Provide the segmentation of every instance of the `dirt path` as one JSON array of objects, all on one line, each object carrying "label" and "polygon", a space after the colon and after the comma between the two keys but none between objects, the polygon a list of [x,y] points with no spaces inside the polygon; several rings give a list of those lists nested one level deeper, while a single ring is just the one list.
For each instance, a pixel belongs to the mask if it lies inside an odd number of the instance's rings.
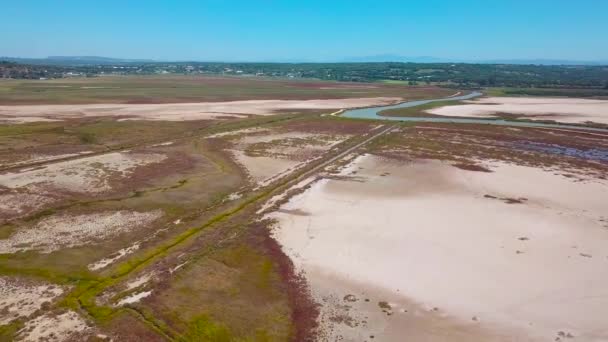
[{"label": "dirt path", "polygon": [[[389,132],[396,127],[392,125],[384,129],[361,142],[347,149],[335,156],[317,166],[309,171],[302,174],[292,179],[288,184],[291,185],[303,180],[340,159],[359,148],[377,138]],[[379,127],[379,129],[383,127]]]},{"label": "dirt path", "polygon": [[[173,240],[167,242],[148,254],[142,259],[125,261],[126,268],[119,267],[119,273],[111,275],[96,282],[87,284],[82,287],[78,287],[72,291],[67,300],[73,300],[83,313],[87,316],[95,319],[98,308],[94,298],[108,288],[114,285],[134,272],[139,271],[165,257],[177,248],[192,239],[205,229],[215,224],[226,221],[248,208],[263,203],[273,196],[281,193],[292,186],[316,173],[352,152],[394,129],[394,125],[385,128],[380,126],[368,137],[350,146],[325,160],[320,162],[309,169],[288,177],[288,179],[281,181],[262,193],[254,196],[237,207],[218,214],[202,225],[188,230]],[[161,327],[154,317],[140,317],[139,319],[156,328]],[[174,331],[161,331],[166,336],[176,336]]]}]

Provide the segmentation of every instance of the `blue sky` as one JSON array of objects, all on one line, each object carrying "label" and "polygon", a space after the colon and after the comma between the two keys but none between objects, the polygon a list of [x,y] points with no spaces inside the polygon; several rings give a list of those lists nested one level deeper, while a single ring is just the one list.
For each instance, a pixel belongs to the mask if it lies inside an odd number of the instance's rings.
[{"label": "blue sky", "polygon": [[309,60],[316,61],[385,54],[409,56],[431,56],[456,59],[531,59],[608,60],[608,0],[519,0],[501,1],[449,0],[403,1],[375,0],[242,1],[198,0],[167,1],[143,0],[18,0],[2,2],[0,18],[0,56],[27,57],[44,57],[50,55],[89,55],[131,58],[146,58],[170,60]]}]

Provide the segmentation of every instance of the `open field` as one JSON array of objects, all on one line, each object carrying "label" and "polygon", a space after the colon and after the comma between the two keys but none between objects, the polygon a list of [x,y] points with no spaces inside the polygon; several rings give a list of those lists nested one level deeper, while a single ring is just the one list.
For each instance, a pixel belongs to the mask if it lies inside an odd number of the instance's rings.
[{"label": "open field", "polygon": [[[378,340],[479,341],[536,340],[589,341],[607,338],[602,326],[604,269],[608,204],[608,136],[567,130],[439,124],[393,124],[325,115],[343,107],[454,94],[447,89],[313,82],[272,81],[255,79],[135,77],[41,82],[75,87],[80,82],[136,82],[123,98],[94,98],[102,85],[80,84],[94,97],[75,97],[55,105],[41,97],[26,99],[13,94],[3,109],[30,110],[23,116],[66,120],[0,124],[0,340],[185,341],[289,341]],[[140,103],[133,89],[155,85],[161,89],[157,103]],[[200,98],[176,99],[165,87],[194,88],[201,81]],[[198,114],[217,111],[234,115],[231,119]],[[61,108],[61,115],[53,115],[48,108]],[[93,108],[107,108],[99,117]],[[567,302],[568,311],[555,306]],[[590,319],[588,311],[600,313]]]},{"label": "open field", "polygon": [[238,101],[251,100],[301,100],[382,97],[404,97],[410,99],[429,97],[436,95],[447,94],[451,91],[433,87],[405,87],[397,85],[300,80],[278,80],[250,77],[171,76],[114,76],[106,77],[49,80],[44,81],[12,80],[0,80],[0,105],[35,104],[76,104],[109,103],[117,104],[180,103]]}]

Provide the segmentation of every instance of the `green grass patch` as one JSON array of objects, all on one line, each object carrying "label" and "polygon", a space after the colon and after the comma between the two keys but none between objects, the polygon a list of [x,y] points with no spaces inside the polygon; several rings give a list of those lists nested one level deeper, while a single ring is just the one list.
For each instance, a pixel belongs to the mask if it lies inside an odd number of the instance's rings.
[{"label": "green grass patch", "polygon": [[8,239],[14,232],[16,228],[16,226],[11,224],[5,224],[0,226],[0,240],[3,239]]},{"label": "green grass patch", "polygon": [[247,277],[244,277],[260,290],[268,290],[270,289],[274,274],[273,264],[271,260],[258,253],[245,245],[241,245],[234,248],[223,249],[217,252],[214,256],[215,259],[232,268],[239,269],[243,267],[243,265],[247,265]]},{"label": "green grass patch", "polygon": [[15,322],[5,325],[0,325],[0,342],[6,342],[15,341],[15,338],[18,331],[22,328],[23,328],[23,323],[19,322]]},{"label": "green grass patch", "polygon": [[58,123],[25,123],[23,124],[4,124],[0,125],[0,136],[9,136],[29,134],[44,133],[63,133],[64,129],[62,125]]},{"label": "green grass patch", "polygon": [[93,144],[97,142],[97,140],[95,134],[91,132],[79,132],[77,135],[80,142],[84,144]]},{"label": "green grass patch", "polygon": [[46,217],[55,214],[57,211],[57,209],[51,208],[52,209],[47,209],[39,211],[34,214],[29,216],[25,219],[24,220],[28,222],[36,221],[44,217]]},{"label": "green grass patch", "polygon": [[207,315],[201,315],[192,320],[189,324],[188,330],[186,334],[178,339],[178,341],[189,342],[203,341],[216,342],[231,342],[235,341],[229,330],[223,325],[212,321]]}]

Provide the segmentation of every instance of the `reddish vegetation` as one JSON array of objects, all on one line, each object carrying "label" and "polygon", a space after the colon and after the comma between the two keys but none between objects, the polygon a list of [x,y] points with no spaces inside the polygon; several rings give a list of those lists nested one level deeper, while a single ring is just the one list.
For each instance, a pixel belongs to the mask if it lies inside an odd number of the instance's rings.
[{"label": "reddish vegetation", "polygon": [[153,181],[169,175],[181,173],[194,169],[197,163],[192,157],[181,151],[173,151],[166,154],[167,155],[167,159],[161,162],[143,166],[136,168],[131,176],[127,178],[110,179],[110,183],[116,191],[122,191],[124,192],[135,191],[151,185]]},{"label": "reddish vegetation", "polygon": [[522,165],[551,168],[563,171],[576,170],[577,174],[584,173],[591,176],[604,179],[608,168],[605,156],[608,152],[608,135],[562,129],[517,128],[505,126],[494,126],[478,124],[463,124],[455,125],[435,123],[425,123],[410,127],[405,127],[399,132],[390,133],[380,142],[368,147],[369,151],[378,155],[404,160],[423,159],[435,159],[453,162],[456,167],[467,170],[488,172],[477,165],[477,160],[497,160],[516,163]]},{"label": "reddish vegetation", "polygon": [[[165,339],[147,327],[140,321],[131,315],[127,314],[123,314],[111,321],[107,326],[108,330],[103,332],[109,333],[112,336],[113,340],[123,341],[127,342],[146,341],[154,342],[159,341],[165,341]],[[97,339],[89,339],[93,341]]]},{"label": "reddish vegetation", "polygon": [[297,274],[292,261],[287,255],[285,255],[277,241],[270,236],[269,225],[269,221],[253,224],[250,230],[254,239],[261,241],[268,256],[273,259],[286,286],[292,313],[292,322],[294,326],[294,333],[292,337],[293,341],[301,342],[306,341],[316,341],[316,329],[318,325],[317,320],[319,313],[319,308],[312,298],[308,284],[302,274]]},{"label": "reddish vegetation", "polygon": [[459,139],[474,138],[484,138],[494,141],[512,142],[529,141],[539,141],[544,143],[568,146],[583,149],[602,147],[608,148],[608,133],[588,132],[580,130],[566,129],[557,128],[553,129],[535,128],[514,128],[506,126],[494,126],[479,124],[466,124],[454,125],[442,123],[425,123],[424,126],[416,127],[416,131],[432,134],[434,130],[436,134],[447,133],[455,134]]}]

